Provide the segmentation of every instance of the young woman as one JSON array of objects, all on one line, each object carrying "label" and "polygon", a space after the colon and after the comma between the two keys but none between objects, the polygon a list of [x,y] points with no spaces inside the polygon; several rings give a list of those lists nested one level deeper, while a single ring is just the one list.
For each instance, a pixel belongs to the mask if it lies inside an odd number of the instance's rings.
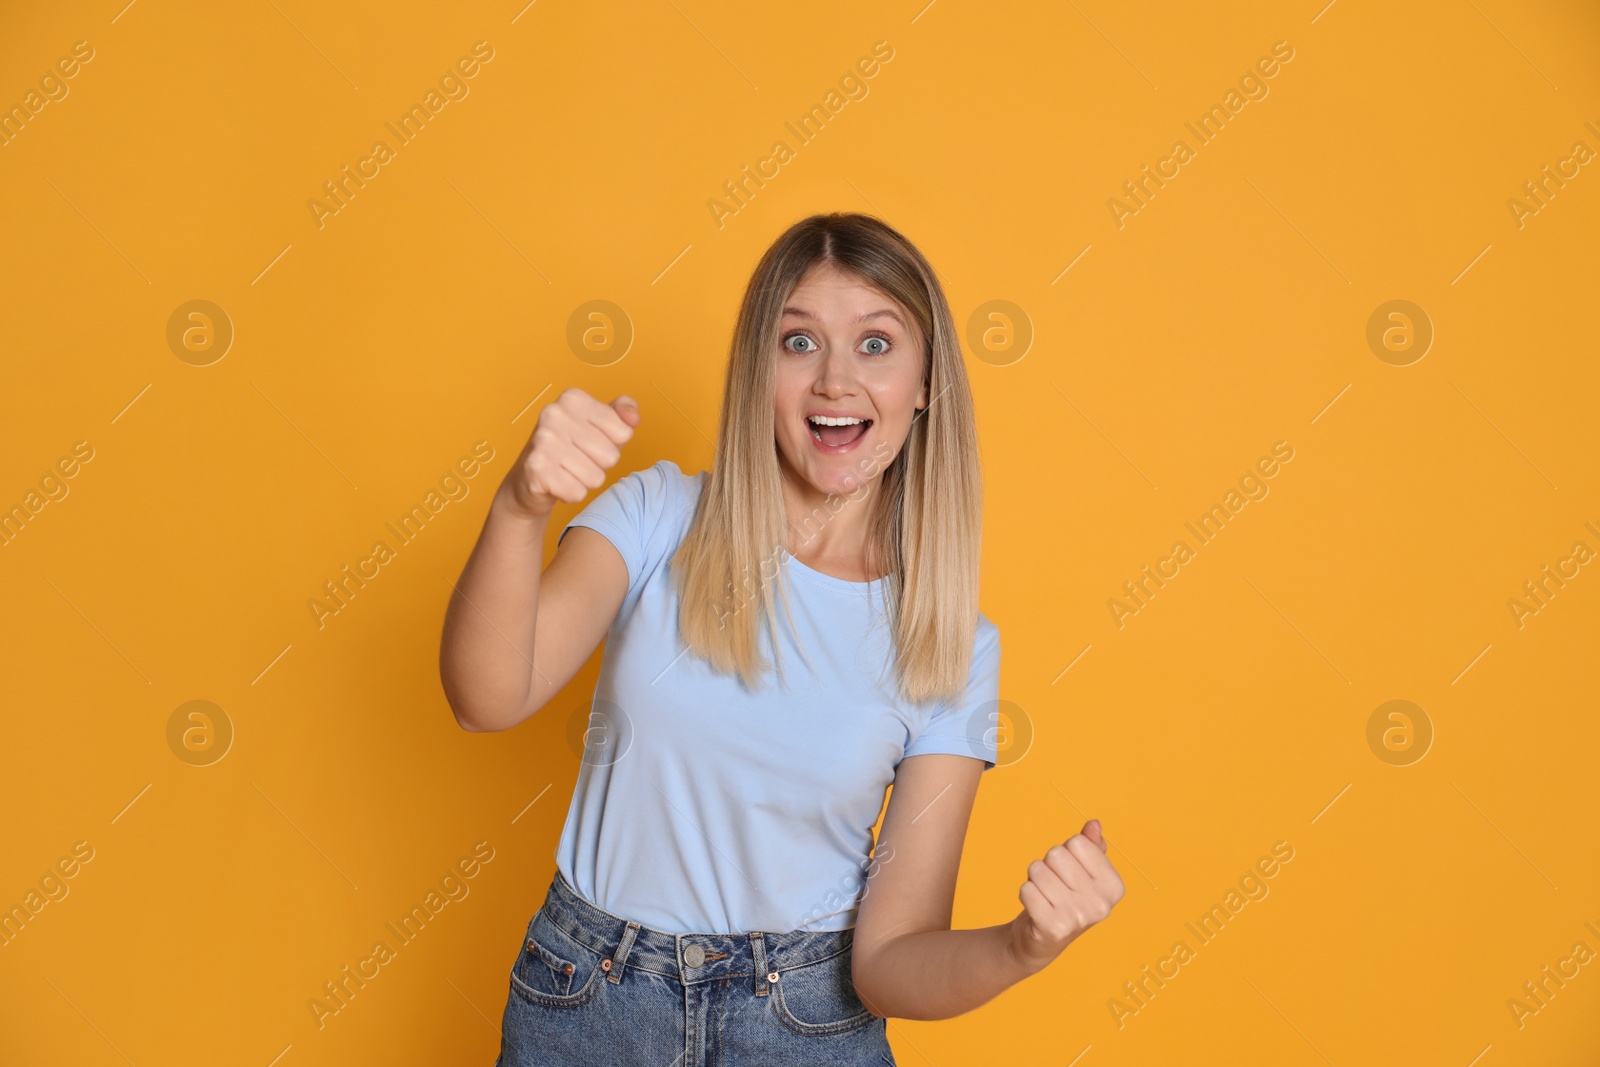
[{"label": "young woman", "polygon": [[[886,1018],[940,1019],[962,1014],[1044,967],[1124,895],[1096,820],[1031,864],[1018,894],[1024,910],[1005,925],[950,930],[957,869],[980,774],[996,760],[999,632],[977,609],[981,482],[972,401],[950,312],[932,267],[905,237],[872,216],[831,213],[797,222],[766,251],[744,293],[730,352],[714,469],[688,476],[669,460],[619,479],[566,524],[549,568],[539,571],[551,509],[601,487],[641,418],[628,396],[605,404],[573,388],[542,410],[529,442],[501,485],[447,612],[441,646],[441,681],[459,725],[471,731],[506,730],[534,714],[567,684],[605,638],[605,650],[580,769],[546,898],[531,920],[511,974],[499,1064],[720,1065],[891,1064]],[[879,841],[871,833],[893,784]]]}]

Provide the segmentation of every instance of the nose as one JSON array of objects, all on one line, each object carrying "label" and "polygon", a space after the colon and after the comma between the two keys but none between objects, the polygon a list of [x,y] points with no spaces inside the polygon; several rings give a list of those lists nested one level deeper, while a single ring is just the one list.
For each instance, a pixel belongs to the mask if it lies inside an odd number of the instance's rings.
[{"label": "nose", "polygon": [[828,350],[818,365],[818,376],[812,390],[831,399],[854,393],[856,384],[856,364],[850,353],[834,344]]}]

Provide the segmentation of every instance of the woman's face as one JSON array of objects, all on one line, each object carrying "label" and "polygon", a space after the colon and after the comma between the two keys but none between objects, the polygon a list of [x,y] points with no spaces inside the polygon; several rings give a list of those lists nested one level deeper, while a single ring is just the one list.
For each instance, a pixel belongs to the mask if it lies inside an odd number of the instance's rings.
[{"label": "woman's face", "polygon": [[781,465],[788,476],[819,493],[848,495],[877,478],[904,446],[915,414],[929,403],[924,378],[924,342],[910,313],[895,301],[830,263],[820,264],[807,273],[788,300],[780,321],[775,394],[775,434]]}]

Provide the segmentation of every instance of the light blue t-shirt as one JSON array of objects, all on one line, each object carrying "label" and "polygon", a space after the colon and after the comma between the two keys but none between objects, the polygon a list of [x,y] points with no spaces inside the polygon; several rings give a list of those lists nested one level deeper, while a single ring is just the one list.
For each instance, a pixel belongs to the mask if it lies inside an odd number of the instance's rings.
[{"label": "light blue t-shirt", "polygon": [[630,585],[607,638],[576,787],[556,854],[559,869],[584,898],[613,914],[671,933],[736,933],[853,928],[873,842],[872,831],[902,757],[942,752],[982,759],[985,771],[995,765],[999,654],[998,629],[980,613],[968,688],[959,700],[909,704],[898,696],[881,582],[859,583],[825,575],[784,554],[791,617],[812,667],[808,668],[779,607],[785,687],[770,670],[760,691],[747,690],[735,676],[719,674],[682,644],[670,561],[691,520],[705,472],[687,476],[670,460],[624,477],[596,497],[567,526],[588,526],[610,540],[626,562]]}]

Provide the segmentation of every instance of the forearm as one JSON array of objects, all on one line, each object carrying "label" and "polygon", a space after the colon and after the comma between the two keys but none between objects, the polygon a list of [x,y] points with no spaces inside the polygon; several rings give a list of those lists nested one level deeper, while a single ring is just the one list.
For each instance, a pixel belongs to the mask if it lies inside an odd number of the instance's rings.
[{"label": "forearm", "polygon": [[856,991],[866,1006],[879,1016],[933,1021],[957,1016],[980,1006],[1037,970],[1022,963],[1012,950],[1013,929],[1011,923],[974,929],[922,931],[897,936],[855,960]]},{"label": "forearm", "polygon": [[473,731],[504,730],[522,721],[549,698],[533,665],[542,556],[549,516],[530,518],[503,508],[503,488],[494,497],[483,529],[454,589],[446,613],[440,648],[440,675],[446,695],[459,724]]}]

